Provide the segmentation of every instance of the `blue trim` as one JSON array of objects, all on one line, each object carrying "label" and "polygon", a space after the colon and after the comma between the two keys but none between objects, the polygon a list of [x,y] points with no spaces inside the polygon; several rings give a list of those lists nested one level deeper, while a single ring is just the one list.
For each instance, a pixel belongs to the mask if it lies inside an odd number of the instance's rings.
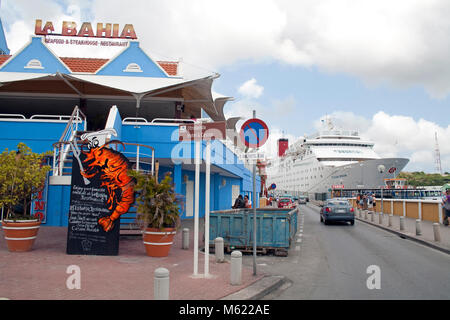
[{"label": "blue trim", "polygon": [[[5,64],[0,68],[0,72],[11,72],[34,73],[40,73],[53,74],[58,72],[67,74],[71,73],[65,66],[47,47],[43,42],[43,37],[32,37],[31,42],[21,51],[16,55],[5,65]],[[43,68],[26,68],[27,64],[32,60],[38,60],[41,64]]]},{"label": "blue trim", "polygon": [[0,54],[10,55],[10,51],[8,47],[6,38],[2,23],[1,18],[0,19]]},{"label": "blue trim", "polygon": [[[121,76],[144,77],[165,78],[169,78],[159,65],[152,60],[139,46],[139,42],[130,41],[128,47],[122,53],[112,60],[97,72],[97,75]],[[127,66],[132,63],[138,64],[142,72],[126,72]]]}]

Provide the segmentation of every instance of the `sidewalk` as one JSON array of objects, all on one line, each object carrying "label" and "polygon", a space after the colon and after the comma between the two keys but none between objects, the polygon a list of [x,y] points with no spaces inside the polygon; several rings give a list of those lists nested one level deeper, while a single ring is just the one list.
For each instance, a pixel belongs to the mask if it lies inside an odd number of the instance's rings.
[{"label": "sidewalk", "polygon": [[[193,221],[182,222],[182,228],[190,228],[190,245],[188,250],[181,249],[182,229],[178,232],[168,257],[154,258],[146,256],[141,237],[121,237],[119,256],[95,256],[69,255],[65,254],[67,231],[67,227],[41,227],[32,251],[24,253],[12,253],[8,251],[4,237],[0,237],[0,298],[28,300],[40,299],[45,300],[89,300],[93,299],[112,300],[144,300],[153,299],[153,286],[154,270],[160,267],[168,268],[170,275],[170,289],[169,294],[171,300],[217,300],[226,297],[254,284],[259,280],[264,279],[264,274],[258,274],[254,278],[252,268],[242,267],[242,285],[233,287],[230,283],[230,254],[225,254],[226,263],[216,263],[214,254],[210,254],[210,270],[211,278],[193,278]],[[81,270],[81,289],[67,290],[66,283],[69,276],[66,272],[69,265],[78,265]],[[199,274],[203,273],[205,253],[199,252]],[[203,249],[202,234],[201,230],[199,247]]]},{"label": "sidewalk", "polygon": [[[376,213],[368,214],[366,221],[363,210],[359,214],[359,210],[355,210],[355,216],[357,220],[385,229],[387,231],[392,232],[402,237],[407,238],[449,254],[450,254],[450,227],[439,224],[439,228],[441,240],[438,242],[434,239],[433,222],[421,220],[421,227],[422,235],[416,235],[416,219],[406,217],[404,218],[405,224],[405,230],[400,232],[400,216],[392,215],[392,227],[388,227],[389,215],[387,214],[383,214],[382,219],[382,224],[379,224],[379,214]],[[372,219],[372,215],[373,215],[373,222]]]}]

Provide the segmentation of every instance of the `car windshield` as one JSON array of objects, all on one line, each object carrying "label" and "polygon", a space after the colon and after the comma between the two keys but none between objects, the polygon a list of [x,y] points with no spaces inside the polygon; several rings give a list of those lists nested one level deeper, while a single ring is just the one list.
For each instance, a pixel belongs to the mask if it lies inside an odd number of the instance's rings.
[{"label": "car windshield", "polygon": [[329,203],[328,201],[328,206],[342,206],[349,205],[349,202],[347,201],[330,201]]},{"label": "car windshield", "polygon": [[280,202],[289,202],[290,200],[291,199],[283,198],[285,199],[280,199]]}]

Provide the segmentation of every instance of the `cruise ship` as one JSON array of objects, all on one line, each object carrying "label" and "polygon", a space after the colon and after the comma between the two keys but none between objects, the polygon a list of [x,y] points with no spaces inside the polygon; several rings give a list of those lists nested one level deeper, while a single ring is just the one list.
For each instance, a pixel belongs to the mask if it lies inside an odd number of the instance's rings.
[{"label": "cruise ship", "polygon": [[385,179],[395,178],[408,163],[410,159],[402,158],[381,158],[373,149],[374,143],[361,138],[358,131],[350,130],[344,130],[335,128],[330,119],[326,119],[326,130],[320,131],[313,135],[304,137],[289,146],[287,139],[279,139],[278,144],[278,157],[269,161],[267,168],[267,179],[268,185],[276,184],[275,193],[296,195],[305,194],[319,194],[328,193],[334,189],[363,189],[378,188],[384,185]]}]

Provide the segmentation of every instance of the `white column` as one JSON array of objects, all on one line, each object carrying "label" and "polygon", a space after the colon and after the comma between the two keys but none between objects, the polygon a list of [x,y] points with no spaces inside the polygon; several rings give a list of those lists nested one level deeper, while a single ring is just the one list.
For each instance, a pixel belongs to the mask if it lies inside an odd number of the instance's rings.
[{"label": "white column", "polygon": [[210,213],[210,178],[211,156],[211,143],[208,139],[206,142],[206,146],[205,165],[206,163],[205,182],[205,251],[204,270],[204,274],[206,278],[209,274],[209,235],[210,223],[209,219]]},{"label": "white column", "polygon": [[195,208],[194,213],[194,276],[198,275],[198,252],[199,238],[198,234],[199,230],[199,198],[200,176],[200,155],[201,141],[195,141],[195,200],[194,204]]}]

